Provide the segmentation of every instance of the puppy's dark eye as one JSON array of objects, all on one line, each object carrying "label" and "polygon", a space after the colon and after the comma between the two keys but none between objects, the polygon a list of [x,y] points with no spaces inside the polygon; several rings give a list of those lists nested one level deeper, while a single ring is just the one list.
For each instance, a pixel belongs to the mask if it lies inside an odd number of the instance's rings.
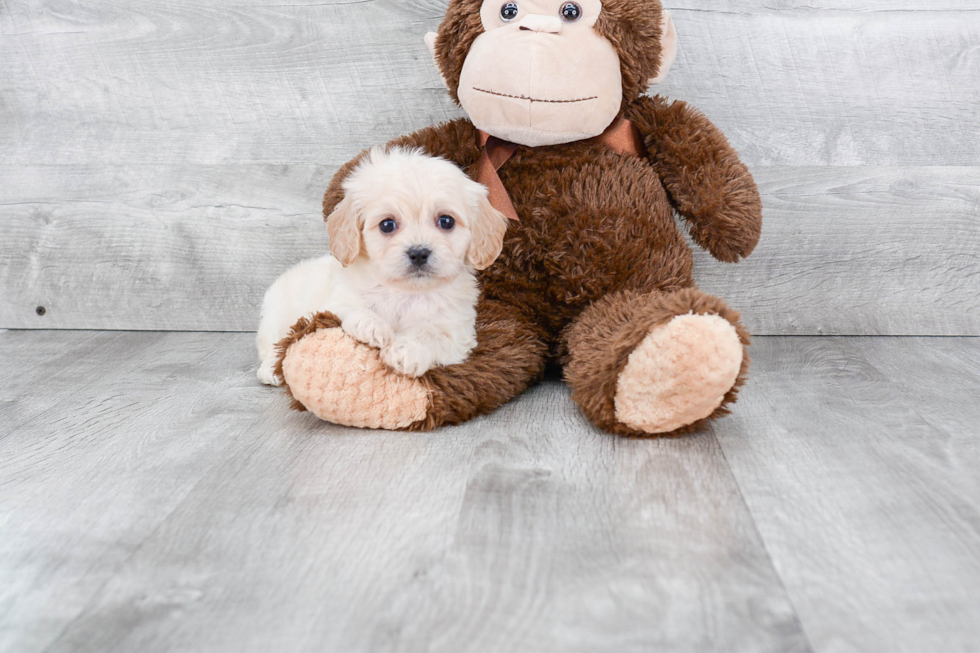
[{"label": "puppy's dark eye", "polygon": [[445,215],[439,217],[438,223],[439,227],[444,230],[450,231],[455,227],[456,223],[455,219],[450,216]]},{"label": "puppy's dark eye", "polygon": [[519,5],[515,2],[507,2],[502,7],[500,13],[502,20],[506,22],[511,22],[519,15]]},{"label": "puppy's dark eye", "polygon": [[566,22],[574,22],[580,19],[582,15],[582,8],[576,3],[571,2],[563,4],[561,12],[562,19]]},{"label": "puppy's dark eye", "polygon": [[382,233],[387,234],[393,233],[398,227],[396,221],[392,219],[386,219],[379,223],[379,228]]}]

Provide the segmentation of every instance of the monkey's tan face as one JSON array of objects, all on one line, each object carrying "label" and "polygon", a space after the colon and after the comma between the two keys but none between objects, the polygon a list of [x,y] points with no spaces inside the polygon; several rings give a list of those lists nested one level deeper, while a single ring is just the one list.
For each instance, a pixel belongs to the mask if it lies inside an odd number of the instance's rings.
[{"label": "monkey's tan face", "polygon": [[494,136],[528,146],[552,145],[580,140],[601,134],[619,114],[623,93],[619,56],[610,42],[594,30],[594,26],[602,10],[601,0],[483,0],[481,18],[485,32],[476,39],[463,65],[458,91],[460,103],[476,126]]}]

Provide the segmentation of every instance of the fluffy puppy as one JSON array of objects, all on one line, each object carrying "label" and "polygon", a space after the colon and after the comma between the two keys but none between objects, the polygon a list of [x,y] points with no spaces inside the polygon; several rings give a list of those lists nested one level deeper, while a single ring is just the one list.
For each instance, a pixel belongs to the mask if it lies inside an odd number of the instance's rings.
[{"label": "fluffy puppy", "polygon": [[300,263],[280,277],[266,293],[256,342],[261,363],[257,376],[265,384],[280,385],[282,380],[275,376],[276,344],[301,317],[329,310],[341,320],[344,331],[361,342],[379,348],[386,364],[403,375],[420,376],[432,367],[462,363],[476,344],[475,323],[479,288],[473,271],[488,268],[500,254],[508,219],[490,205],[486,187],[471,180],[452,163],[416,150],[373,148],[343,184],[345,197],[327,220],[331,254]]}]

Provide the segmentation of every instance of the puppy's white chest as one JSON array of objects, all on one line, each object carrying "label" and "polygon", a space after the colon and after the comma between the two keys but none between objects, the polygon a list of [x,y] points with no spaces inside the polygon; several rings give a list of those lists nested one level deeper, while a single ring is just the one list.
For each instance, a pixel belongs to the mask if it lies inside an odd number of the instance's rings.
[{"label": "puppy's white chest", "polygon": [[397,330],[403,326],[417,321],[436,318],[445,310],[431,293],[392,293],[379,289],[380,291],[367,298],[371,308],[385,319]]}]

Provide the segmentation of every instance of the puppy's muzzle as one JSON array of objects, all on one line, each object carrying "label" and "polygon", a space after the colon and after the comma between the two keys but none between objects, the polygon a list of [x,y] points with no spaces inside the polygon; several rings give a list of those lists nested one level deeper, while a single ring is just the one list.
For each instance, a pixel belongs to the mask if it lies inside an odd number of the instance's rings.
[{"label": "puppy's muzzle", "polygon": [[413,246],[406,251],[406,255],[413,269],[417,271],[421,271],[429,264],[429,260],[432,253],[431,249],[421,246]]}]

